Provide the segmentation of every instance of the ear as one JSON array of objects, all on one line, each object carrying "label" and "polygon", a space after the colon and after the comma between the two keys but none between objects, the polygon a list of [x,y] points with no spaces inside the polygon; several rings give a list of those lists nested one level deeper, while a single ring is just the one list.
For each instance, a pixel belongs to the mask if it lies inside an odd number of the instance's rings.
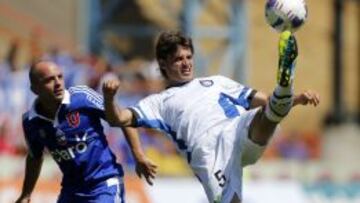
[{"label": "ear", "polygon": [[165,78],[167,78],[166,69],[166,64],[164,60],[159,60],[158,62],[161,75]]},{"label": "ear", "polygon": [[165,64],[166,66],[165,60],[161,59],[158,61],[160,69],[164,70],[165,68]]}]

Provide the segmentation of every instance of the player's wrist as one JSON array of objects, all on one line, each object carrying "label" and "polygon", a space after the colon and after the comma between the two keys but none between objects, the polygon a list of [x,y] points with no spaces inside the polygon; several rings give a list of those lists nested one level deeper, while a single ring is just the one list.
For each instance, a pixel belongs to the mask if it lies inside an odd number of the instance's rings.
[{"label": "player's wrist", "polygon": [[134,154],[134,158],[136,162],[143,162],[147,159],[146,158],[145,154],[141,151],[134,151],[133,154]]},{"label": "player's wrist", "polygon": [[105,93],[103,95],[105,100],[106,99],[113,99],[115,95],[116,94],[110,93]]},{"label": "player's wrist", "polygon": [[141,148],[132,148],[132,152],[135,160],[136,162],[141,163],[145,162],[147,159],[147,158],[145,154]]},{"label": "player's wrist", "polygon": [[301,104],[304,104],[306,102],[302,101],[302,98],[300,94],[296,94],[298,95],[294,95],[293,107],[294,106]]},{"label": "player's wrist", "polygon": [[112,104],[114,101],[114,95],[112,94],[108,95],[110,94],[106,94],[102,95],[104,96],[104,103],[107,104]]}]

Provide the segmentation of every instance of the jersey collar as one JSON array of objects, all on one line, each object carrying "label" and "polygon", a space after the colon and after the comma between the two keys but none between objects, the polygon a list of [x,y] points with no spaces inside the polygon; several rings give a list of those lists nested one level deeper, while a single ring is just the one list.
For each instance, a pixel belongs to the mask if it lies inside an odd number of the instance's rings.
[{"label": "jersey collar", "polygon": [[167,86],[166,85],[166,89],[168,89],[174,87],[180,87],[185,85],[191,82],[193,79],[188,81],[172,84]]},{"label": "jersey collar", "polygon": [[[29,112],[29,120],[34,119],[32,118],[38,117],[45,120],[52,122],[54,122],[55,121],[41,115],[36,112],[36,108],[35,108],[37,101],[38,100],[35,100]],[[70,104],[70,93],[66,90],[64,90],[64,96],[62,101],[61,104],[65,104],[66,105]],[[56,121],[57,119],[58,112],[61,106],[62,105],[60,105],[56,113],[55,120]],[[55,122],[56,123],[58,122]]]}]

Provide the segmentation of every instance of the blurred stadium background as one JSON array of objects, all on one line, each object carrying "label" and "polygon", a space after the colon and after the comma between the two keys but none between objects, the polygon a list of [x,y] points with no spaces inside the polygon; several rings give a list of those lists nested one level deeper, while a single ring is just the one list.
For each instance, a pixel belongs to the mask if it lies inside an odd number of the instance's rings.
[{"label": "blurred stadium background", "polygon": [[[27,75],[29,64],[38,57],[49,57],[63,67],[67,86],[85,84],[97,90],[105,78],[118,77],[126,81],[126,88],[118,96],[119,102],[126,106],[133,104],[146,95],[161,90],[163,86],[154,58],[153,45],[158,32],[165,29],[180,29],[194,37],[196,49],[196,75],[223,74],[255,88],[270,93],[274,87],[277,62],[277,46],[278,34],[264,22],[264,0],[171,0],[63,0],[59,1],[41,0],[0,0],[0,198],[0,203],[13,202],[20,193],[24,172],[24,158],[26,151],[21,125],[21,115],[30,105],[35,96],[29,90]],[[297,33],[300,52],[296,80],[296,90],[314,89],[320,93],[322,101],[318,108],[306,107],[296,107],[282,125],[283,132],[274,139],[259,163],[244,170],[244,203],[280,202],[285,203],[360,203],[360,68],[359,57],[360,5],[358,0],[307,0],[309,15],[306,25]],[[166,203],[170,202],[205,203],[206,199],[201,187],[169,141],[163,135],[141,128],[141,138],[145,151],[160,167],[158,176],[153,187],[148,186],[134,175],[134,163],[120,130],[107,128],[109,143],[126,170],[127,203]],[[58,194],[61,175],[54,161],[48,155],[33,197],[33,202],[40,203],[55,202]]]}]

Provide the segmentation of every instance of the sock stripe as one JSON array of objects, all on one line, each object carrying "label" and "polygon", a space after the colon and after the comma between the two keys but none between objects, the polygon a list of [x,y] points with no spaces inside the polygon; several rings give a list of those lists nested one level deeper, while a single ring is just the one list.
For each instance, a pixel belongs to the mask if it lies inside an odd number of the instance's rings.
[{"label": "sock stripe", "polygon": [[265,116],[270,120],[274,122],[279,122],[284,118],[280,116],[279,116],[275,113],[274,112],[271,108],[269,102],[268,105],[266,107],[265,112]]},{"label": "sock stripe", "polygon": [[269,104],[269,107],[272,113],[273,112],[276,116],[280,117],[284,117],[289,113],[284,114],[284,115],[277,112],[276,111],[272,106],[271,101]]},{"label": "sock stripe", "polygon": [[277,99],[281,99],[290,98],[293,96],[291,95],[281,95],[283,96],[277,95],[274,91],[273,96]]}]

